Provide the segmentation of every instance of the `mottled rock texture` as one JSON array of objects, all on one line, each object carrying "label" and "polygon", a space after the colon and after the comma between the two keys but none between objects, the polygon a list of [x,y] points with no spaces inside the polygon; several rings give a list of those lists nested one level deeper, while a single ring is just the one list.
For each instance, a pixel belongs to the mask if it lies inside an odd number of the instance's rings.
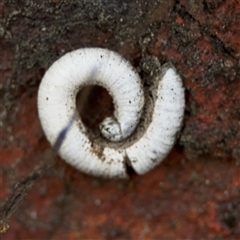
[{"label": "mottled rock texture", "polygon": [[[186,91],[186,108],[184,124],[175,148],[160,166],[144,176],[138,176],[133,173],[128,181],[124,182],[104,180],[86,176],[70,167],[60,159],[35,185],[10,222],[10,228],[2,239],[197,239],[240,239],[240,83],[240,4],[239,0],[172,1],[136,0],[56,1],[16,1],[0,1],[1,20],[0,25],[0,84],[1,164],[0,170],[1,192],[1,205],[9,195],[12,186],[22,177],[29,173],[41,158],[44,151],[50,147],[45,138],[38,119],[36,97],[39,84],[45,71],[52,63],[66,52],[83,47],[104,47],[118,52],[131,61],[143,78],[147,78],[153,67],[148,61],[150,55],[156,56],[162,64],[169,61],[173,63],[182,77]],[[91,98],[87,104],[92,108],[86,108],[83,112],[83,117],[91,126],[93,118],[99,121],[99,116],[112,108],[111,100],[107,94],[99,89],[97,106]]]}]

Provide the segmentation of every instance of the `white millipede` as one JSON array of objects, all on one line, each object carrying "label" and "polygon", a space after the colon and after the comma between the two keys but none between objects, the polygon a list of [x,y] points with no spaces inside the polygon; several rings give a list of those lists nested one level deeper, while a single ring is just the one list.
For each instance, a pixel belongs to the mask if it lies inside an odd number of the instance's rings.
[{"label": "white millipede", "polygon": [[[74,119],[59,150],[60,156],[73,166],[85,173],[106,178],[127,178],[127,163],[139,174],[144,174],[159,164],[166,156],[173,146],[178,132],[180,130],[184,114],[185,101],[184,96],[184,90],[181,79],[172,65],[168,63],[162,66],[155,79],[152,104],[151,118],[143,124],[144,118],[143,114],[147,111],[146,95],[143,90],[143,84],[137,73],[128,61],[115,52],[100,48],[84,48],[68,53],[55,62],[46,72],[40,84],[38,95],[38,108],[41,125],[49,141],[53,146],[61,131],[69,124],[76,109],[76,94],[84,87],[90,85],[98,85],[104,87],[112,96],[114,104],[114,116],[105,118],[99,126],[104,144],[89,137],[89,132],[79,116]],[[137,131],[139,124],[141,129]]]}]

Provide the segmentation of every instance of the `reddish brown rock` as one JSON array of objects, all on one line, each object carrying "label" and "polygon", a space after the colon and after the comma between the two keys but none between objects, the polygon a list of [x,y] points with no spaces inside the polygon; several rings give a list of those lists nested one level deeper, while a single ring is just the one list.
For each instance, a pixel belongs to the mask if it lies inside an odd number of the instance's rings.
[{"label": "reddish brown rock", "polygon": [[[215,0],[199,1],[169,1],[165,3],[151,1],[98,1],[74,2],[46,1],[10,2],[0,7],[3,11],[0,28],[2,53],[0,57],[0,100],[2,104],[0,111],[1,121],[1,175],[1,205],[9,195],[12,187],[20,178],[27,175],[38,163],[49,146],[41,129],[37,113],[37,89],[45,71],[60,55],[77,48],[91,46],[107,47],[124,55],[137,67],[140,61],[142,52],[157,56],[162,64],[168,61],[173,62],[183,79],[186,90],[186,110],[183,129],[174,149],[161,165],[144,176],[138,176],[133,173],[128,181],[103,180],[84,175],[71,167],[58,158],[56,165],[47,172],[37,181],[21,206],[10,221],[10,228],[2,239],[160,239],[195,239],[196,237],[204,239],[240,239],[240,217],[239,201],[240,191],[240,129],[240,72],[239,68],[240,52],[239,25],[240,4],[238,0],[228,1]],[[100,106],[106,105],[111,111],[111,102],[103,92],[103,101]],[[86,108],[84,113],[86,121],[92,118],[91,112]],[[100,114],[107,109],[96,107],[92,113]],[[89,105],[95,107],[90,100]]]}]

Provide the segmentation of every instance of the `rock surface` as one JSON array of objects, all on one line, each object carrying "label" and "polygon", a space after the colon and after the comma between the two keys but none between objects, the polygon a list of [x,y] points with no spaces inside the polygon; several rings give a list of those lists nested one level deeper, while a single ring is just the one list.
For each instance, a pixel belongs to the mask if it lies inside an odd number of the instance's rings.
[{"label": "rock surface", "polygon": [[[127,58],[137,67],[151,55],[156,56],[162,64],[171,61],[176,67],[183,79],[186,90],[186,110],[184,124],[175,148],[162,164],[145,176],[138,176],[133,173],[127,182],[104,180],[86,176],[67,165],[59,158],[54,168],[50,169],[35,185],[10,222],[10,228],[2,239],[177,239],[193,239],[197,238],[212,239],[240,239],[240,70],[240,4],[239,0],[225,1],[221,0],[191,1],[117,1],[38,1],[10,1],[4,5],[0,3],[1,16],[0,33],[0,44],[3,50],[0,56],[0,99],[2,106],[0,110],[1,138],[1,172],[0,176],[1,188],[1,204],[8,197],[12,187],[21,177],[26,176],[38,162],[44,152],[50,147],[45,138],[38,119],[36,97],[39,84],[45,71],[55,60],[68,51],[82,47],[103,47],[115,50]],[[86,107],[83,116],[86,122],[92,120],[92,112],[104,115],[106,109],[111,109],[110,99],[106,94],[99,90],[103,100],[99,102],[100,110],[90,98],[88,103],[94,110],[90,112]],[[142,71],[141,76],[148,74]]]}]

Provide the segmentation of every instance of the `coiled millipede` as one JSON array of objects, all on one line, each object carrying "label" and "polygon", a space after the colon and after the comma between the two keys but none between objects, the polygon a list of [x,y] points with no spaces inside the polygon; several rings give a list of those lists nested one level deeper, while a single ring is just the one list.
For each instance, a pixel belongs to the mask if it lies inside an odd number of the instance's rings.
[{"label": "coiled millipede", "polygon": [[110,50],[99,48],[83,48],[68,53],[55,62],[46,72],[40,84],[38,95],[38,108],[41,124],[48,140],[53,145],[60,133],[69,123],[76,110],[76,94],[84,87],[90,85],[98,85],[105,88],[113,98],[114,106],[114,116],[105,118],[99,126],[100,135],[93,134],[83,123],[79,114],[73,121],[59,150],[60,156],[73,166],[85,173],[106,178],[127,178],[127,165],[131,166],[138,174],[144,174],[159,164],[166,156],[173,147],[177,134],[180,130],[184,114],[185,101],[182,81],[172,64],[168,63],[162,66],[154,79],[154,84],[143,91],[143,82],[130,63],[118,54]]}]

